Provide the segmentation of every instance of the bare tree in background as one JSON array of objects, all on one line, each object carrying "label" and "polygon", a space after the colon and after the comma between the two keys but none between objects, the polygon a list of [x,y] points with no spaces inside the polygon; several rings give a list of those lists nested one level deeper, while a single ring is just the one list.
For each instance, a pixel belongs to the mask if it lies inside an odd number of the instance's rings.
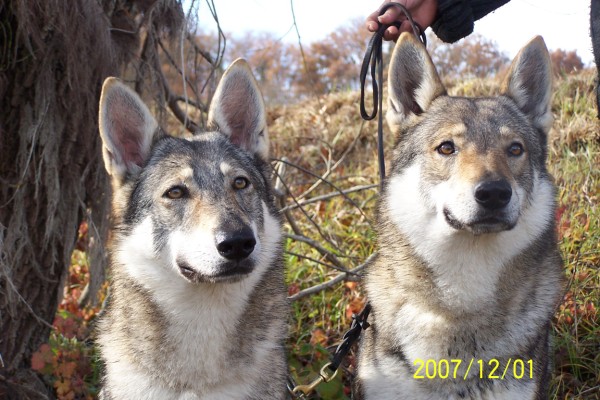
[{"label": "bare tree in background", "polygon": [[496,42],[481,35],[477,34],[472,34],[456,43],[452,44],[448,44],[443,42],[431,33],[428,37],[428,50],[435,64],[437,69],[443,77],[474,77],[481,78],[489,76],[493,76],[508,65],[509,59],[506,54],[499,49]]},{"label": "bare tree in background", "polygon": [[[191,131],[199,124],[188,119],[185,111],[190,107],[205,109],[201,96],[202,86],[186,77],[189,91],[181,95],[176,95],[165,78],[161,60],[174,58],[174,69],[185,76],[180,59],[185,57],[190,66],[209,59],[214,70],[220,59],[200,50],[186,30],[181,0],[8,0],[0,3],[0,398],[52,398],[40,379],[29,368],[32,353],[47,339],[60,299],[79,224],[86,217],[90,226],[90,250],[93,270],[89,293],[92,300],[103,277],[103,240],[107,231],[109,188],[102,161],[97,126],[97,106],[102,81],[109,75],[122,76],[135,83],[136,89],[160,93],[157,105],[183,122]],[[176,56],[168,52],[170,42],[179,43],[179,48],[187,48]]]},{"label": "bare tree in background", "polygon": [[564,74],[568,74],[580,71],[585,67],[581,59],[578,55],[576,50],[569,50],[557,49],[550,52],[550,56],[551,60],[553,73],[557,76]]}]

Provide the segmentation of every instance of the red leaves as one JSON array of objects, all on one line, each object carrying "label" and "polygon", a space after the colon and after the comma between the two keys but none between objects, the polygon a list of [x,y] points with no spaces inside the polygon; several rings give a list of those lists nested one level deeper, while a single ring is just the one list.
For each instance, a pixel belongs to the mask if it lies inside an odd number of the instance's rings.
[{"label": "red leaves", "polygon": [[57,398],[62,399],[90,399],[94,397],[97,375],[93,370],[98,367],[93,364],[93,360],[97,358],[94,354],[94,348],[84,342],[89,335],[89,322],[99,311],[99,307],[94,308],[90,307],[81,308],[78,303],[82,291],[89,280],[89,266],[86,253],[87,237],[87,223],[81,223],[76,248],[73,253],[69,270],[69,274],[61,303],[53,323],[54,329],[51,333],[48,343],[44,343],[31,357],[31,368],[43,375],[45,381],[55,388]]}]

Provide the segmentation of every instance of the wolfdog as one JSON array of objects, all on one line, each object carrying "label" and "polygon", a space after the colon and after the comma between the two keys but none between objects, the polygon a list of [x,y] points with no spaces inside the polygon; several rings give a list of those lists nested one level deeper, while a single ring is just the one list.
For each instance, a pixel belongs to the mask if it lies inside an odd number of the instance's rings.
[{"label": "wolfdog", "polygon": [[365,278],[366,293],[372,306],[372,327],[366,331],[360,349],[356,393],[366,399],[546,399],[550,374],[550,321],[562,294],[562,264],[555,231],[555,190],[545,166],[548,134],[551,127],[551,70],[548,51],[541,37],[536,37],[522,49],[513,61],[499,96],[483,98],[452,97],[448,95],[425,48],[411,35],[405,32],[395,46],[388,75],[388,123],[398,136],[393,152],[391,171],[385,182],[378,208],[378,258],[368,269]]},{"label": "wolfdog", "polygon": [[270,179],[265,109],[257,84],[246,62],[238,59],[226,71],[220,82],[209,110],[207,125],[210,130],[187,139],[165,135],[138,94],[113,77],[104,82],[100,103],[100,128],[105,166],[113,181],[113,226],[109,254],[111,261],[110,297],[105,313],[98,324],[98,342],[105,369],[101,398],[109,399],[281,399],[286,397],[285,379],[287,372],[284,339],[287,333],[287,304],[282,265],[281,222],[276,209]]}]

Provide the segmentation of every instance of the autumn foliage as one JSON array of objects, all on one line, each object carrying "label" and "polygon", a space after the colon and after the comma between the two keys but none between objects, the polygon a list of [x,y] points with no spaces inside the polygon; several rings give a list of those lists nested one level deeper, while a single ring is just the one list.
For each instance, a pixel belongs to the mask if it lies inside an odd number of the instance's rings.
[{"label": "autumn foliage", "polygon": [[558,49],[551,52],[550,55],[552,66],[553,71],[555,75],[564,74],[568,74],[580,71],[585,67],[580,57],[578,56],[576,51],[574,50],[567,51],[562,49]]},{"label": "autumn foliage", "polygon": [[[99,307],[80,307],[79,302],[84,288],[89,280],[89,262],[86,251],[88,224],[85,222],[80,225],[77,244],[72,256],[68,279],[64,289],[63,297],[56,315],[48,343],[43,343],[31,358],[31,368],[42,374],[47,384],[55,389],[56,394],[59,399],[91,399],[96,398],[99,380],[99,367],[95,350],[90,341],[91,322],[99,311]],[[101,298],[104,299],[107,286],[103,286]]]}]

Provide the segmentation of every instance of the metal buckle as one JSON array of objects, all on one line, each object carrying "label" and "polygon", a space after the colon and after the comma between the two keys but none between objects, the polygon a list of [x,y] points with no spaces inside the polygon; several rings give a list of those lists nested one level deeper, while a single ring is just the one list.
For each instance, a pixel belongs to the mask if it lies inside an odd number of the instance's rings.
[{"label": "metal buckle", "polygon": [[298,385],[293,389],[292,393],[294,394],[298,392],[302,392],[305,395],[312,393],[319,384],[323,383],[327,383],[334,379],[338,372],[337,368],[333,373],[334,374],[330,374],[325,370],[331,365],[331,361],[322,367],[319,373],[319,377],[314,380],[314,381],[307,385]]}]

